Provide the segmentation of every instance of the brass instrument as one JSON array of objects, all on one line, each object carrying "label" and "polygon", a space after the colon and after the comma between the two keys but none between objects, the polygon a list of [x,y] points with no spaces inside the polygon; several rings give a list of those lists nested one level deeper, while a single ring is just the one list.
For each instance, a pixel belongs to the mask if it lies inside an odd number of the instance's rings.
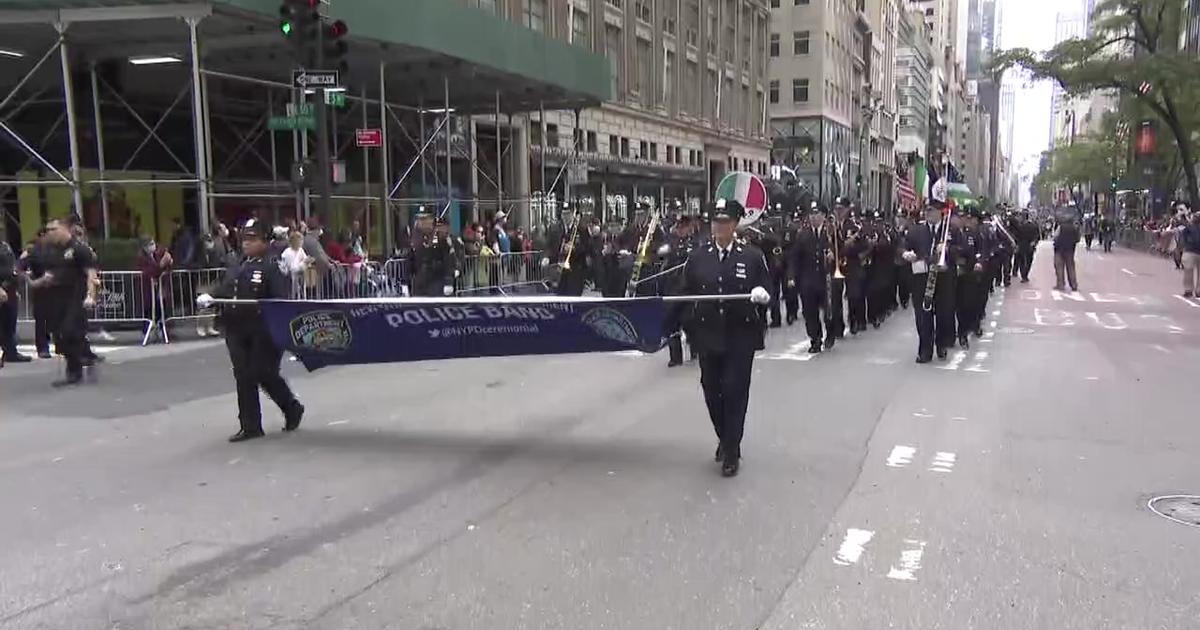
[{"label": "brass instrument", "polygon": [[840,250],[840,236],[838,226],[835,222],[833,227],[830,242],[832,253],[834,267],[832,273],[833,279],[845,279],[845,275],[842,268],[842,260]]},{"label": "brass instrument", "polygon": [[942,233],[939,244],[935,239],[934,247],[940,247],[937,264],[928,270],[926,287],[922,304],[922,308],[927,312],[933,311],[934,305],[934,299],[936,291],[937,274],[947,271],[947,248],[950,231],[950,222],[948,218],[944,217],[942,221]]},{"label": "brass instrument", "polygon": [[[832,311],[833,289],[832,280],[833,282],[833,273],[823,273],[826,285],[825,300],[825,312],[827,319]],[[825,261],[824,257],[827,253],[823,251],[818,254],[819,262],[823,265]],[[822,232],[825,231],[824,226],[822,226]],[[818,244],[820,241],[818,233]],[[834,239],[830,239],[831,244]]]},{"label": "brass instrument", "polygon": [[660,218],[658,213],[654,212],[648,222],[646,232],[639,244],[637,254],[627,288],[626,293],[626,297],[634,297],[640,278],[641,270],[646,261],[650,244],[657,229]]},{"label": "brass instrument", "polygon": [[576,213],[575,220],[568,237],[560,249],[560,255],[562,260],[561,267],[563,271],[571,271],[571,260],[577,241],[579,227],[582,222],[578,213]]}]

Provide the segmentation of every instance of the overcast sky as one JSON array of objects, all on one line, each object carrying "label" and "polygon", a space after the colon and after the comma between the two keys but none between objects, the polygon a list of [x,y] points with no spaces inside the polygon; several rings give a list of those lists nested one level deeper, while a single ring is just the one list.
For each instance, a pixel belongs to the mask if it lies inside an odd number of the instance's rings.
[{"label": "overcast sky", "polygon": [[[1044,50],[1053,47],[1057,14],[1080,14],[1084,12],[1082,0],[999,0],[1001,15],[1000,47],[1005,49],[1022,47],[1037,50]],[[1033,83],[1018,83],[1015,107],[1014,144],[1014,161],[1021,176],[1031,178],[1036,173],[1041,152],[1047,148],[1050,134],[1051,85],[1045,82]],[[1022,203],[1027,196],[1027,180],[1021,179]]]}]

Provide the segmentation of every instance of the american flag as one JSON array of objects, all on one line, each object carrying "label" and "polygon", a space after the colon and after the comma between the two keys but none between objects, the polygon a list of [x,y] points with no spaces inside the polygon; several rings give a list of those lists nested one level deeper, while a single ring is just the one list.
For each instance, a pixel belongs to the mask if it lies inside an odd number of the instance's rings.
[{"label": "american flag", "polygon": [[917,205],[917,201],[914,189],[907,174],[897,176],[896,181],[897,197],[902,208],[907,209],[914,209]]}]

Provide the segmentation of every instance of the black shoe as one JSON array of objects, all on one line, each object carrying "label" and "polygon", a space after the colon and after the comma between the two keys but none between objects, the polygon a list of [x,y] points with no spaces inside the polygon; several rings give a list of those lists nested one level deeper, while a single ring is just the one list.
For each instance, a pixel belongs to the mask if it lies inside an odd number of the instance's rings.
[{"label": "black shoe", "polygon": [[959,336],[959,344],[960,348],[965,349],[969,349],[969,340],[967,336]]},{"label": "black shoe", "polygon": [[723,448],[721,444],[718,444],[714,457],[714,462],[721,462],[724,458],[723,452]]},{"label": "black shoe", "polygon": [[303,405],[298,402],[296,402],[285,416],[285,424],[284,431],[290,432],[299,428],[305,409]]},{"label": "black shoe", "polygon": [[1022,283],[1027,283],[1029,282],[1028,278],[1023,278],[1019,281]]},{"label": "black shoe", "polygon": [[738,473],[740,465],[739,458],[735,457],[728,457],[722,463],[721,472],[722,476],[727,478],[736,476]]},{"label": "black shoe", "polygon": [[37,353],[38,358],[43,359],[50,359],[54,357],[48,350],[44,350]]},{"label": "black shoe", "polygon": [[4,353],[2,360],[5,363],[27,363],[33,360],[30,356],[21,354],[17,352]]},{"label": "black shoe", "polygon": [[978,327],[974,330],[974,334],[976,338],[980,338],[983,336],[983,332],[982,328]]},{"label": "black shoe", "polygon": [[1182,297],[1187,298],[1192,298],[1193,296],[1193,292],[1191,291],[1185,291],[1182,295]]},{"label": "black shoe", "polygon": [[826,350],[830,350],[834,348],[836,341],[836,337],[830,336],[825,339],[824,345]]},{"label": "black shoe", "polygon": [[946,348],[939,347],[936,351],[936,355],[938,359],[943,360],[947,359],[948,352]]},{"label": "black shoe", "polygon": [[788,326],[792,326],[797,320],[797,317],[796,317],[792,315],[788,315],[786,318],[786,322]]},{"label": "black shoe", "polygon": [[67,378],[52,382],[52,387],[58,388],[71,387],[81,384],[83,380],[82,374],[70,374],[65,377]]},{"label": "black shoe", "polygon": [[882,324],[882,320],[877,320],[872,323],[873,328],[878,329],[880,328]]},{"label": "black shoe", "polygon": [[250,440],[263,437],[264,435],[263,431],[250,432],[242,430],[227,439],[232,443],[236,443]]},{"label": "black shoe", "polygon": [[820,341],[814,341],[810,344],[810,348],[808,349],[808,353],[813,354],[822,353],[822,346]]},{"label": "black shoe", "polygon": [[918,356],[915,361],[918,364],[924,364],[928,363],[932,361],[932,357],[922,356]]},{"label": "black shoe", "polygon": [[92,354],[92,355],[83,357],[81,361],[84,367],[93,367],[104,362],[105,360],[104,358],[98,355]]},{"label": "black shoe", "polygon": [[669,361],[667,365],[668,368],[678,367],[678,366],[682,365],[683,361],[681,360],[669,360]]}]

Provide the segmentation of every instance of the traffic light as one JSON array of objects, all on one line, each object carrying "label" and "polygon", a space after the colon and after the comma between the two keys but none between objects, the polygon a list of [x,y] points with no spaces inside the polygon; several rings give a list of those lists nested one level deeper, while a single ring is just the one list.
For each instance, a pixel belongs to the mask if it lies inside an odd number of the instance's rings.
[{"label": "traffic light", "polygon": [[294,46],[301,63],[307,65],[311,63],[309,58],[313,46],[316,42],[317,28],[321,21],[319,10],[320,0],[284,0],[280,7],[280,30],[285,39]]},{"label": "traffic light", "polygon": [[324,41],[325,46],[324,55],[324,68],[336,69],[345,74],[348,70],[348,64],[346,57],[349,48],[346,40],[349,30],[345,22],[337,19],[326,26]]},{"label": "traffic light", "polygon": [[1110,188],[1115,191],[1118,187],[1118,178],[1114,176],[1114,177],[1111,178],[1110,184]]}]

